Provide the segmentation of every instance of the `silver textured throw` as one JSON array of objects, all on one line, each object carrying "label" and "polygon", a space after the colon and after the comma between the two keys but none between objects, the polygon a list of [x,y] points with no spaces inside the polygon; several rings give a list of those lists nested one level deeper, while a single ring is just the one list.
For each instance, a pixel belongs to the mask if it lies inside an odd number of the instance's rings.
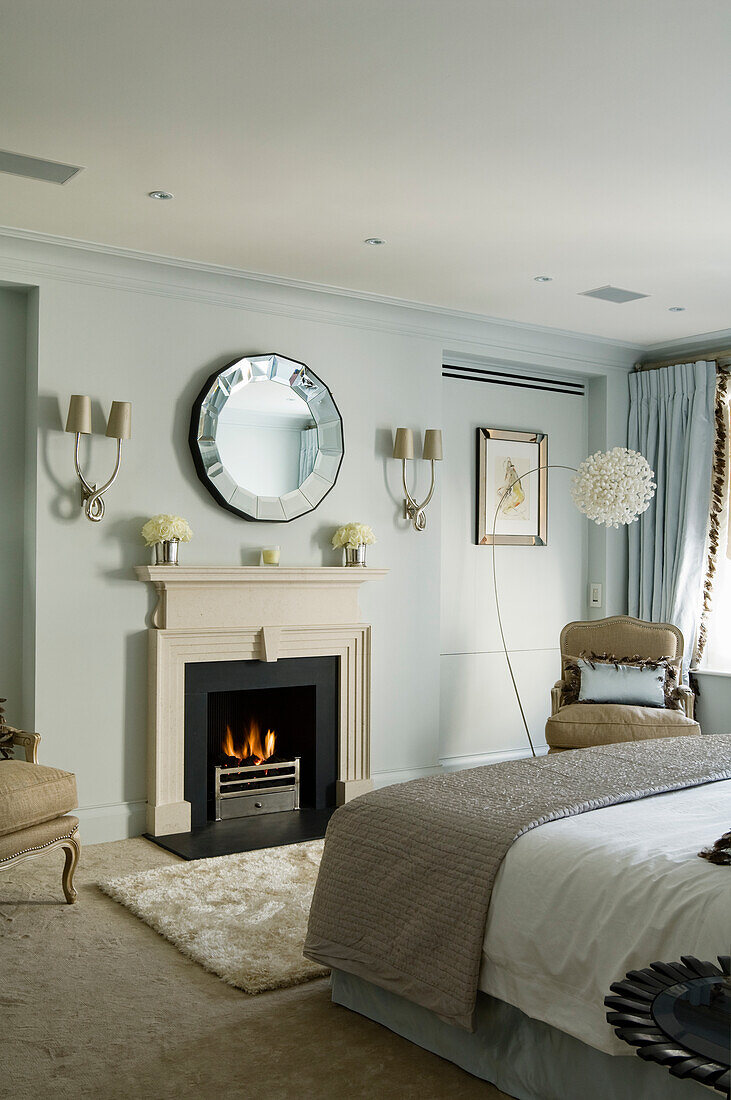
[{"label": "silver textured throw", "polygon": [[490,765],[390,786],[355,799],[338,810],[331,819],[311,910],[304,954],[311,960],[355,974],[433,1011],[452,1023],[471,1029],[489,901],[496,873],[513,840],[545,822],[652,795],[731,778],[731,735],[674,738],[607,745]]}]

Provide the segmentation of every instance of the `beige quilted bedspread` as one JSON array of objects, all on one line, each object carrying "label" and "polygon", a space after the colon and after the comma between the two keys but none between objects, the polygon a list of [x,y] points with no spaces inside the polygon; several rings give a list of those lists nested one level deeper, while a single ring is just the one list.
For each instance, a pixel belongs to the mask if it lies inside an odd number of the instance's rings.
[{"label": "beige quilted bedspread", "polygon": [[356,974],[429,1009],[452,1023],[471,1029],[488,906],[495,876],[509,847],[520,835],[544,822],[667,791],[731,778],[731,735],[716,735],[615,744],[508,762],[413,781],[372,792],[341,807],[331,818],[311,910],[304,955],[315,961]]}]

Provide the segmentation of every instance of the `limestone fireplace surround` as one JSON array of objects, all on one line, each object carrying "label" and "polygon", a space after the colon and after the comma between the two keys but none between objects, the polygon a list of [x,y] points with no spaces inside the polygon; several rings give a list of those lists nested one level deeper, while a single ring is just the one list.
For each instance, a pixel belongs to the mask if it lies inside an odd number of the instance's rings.
[{"label": "limestone fireplace surround", "polygon": [[184,714],[185,664],[193,662],[255,660],[274,661],[280,658],[335,656],[339,657],[338,805],[373,788],[370,773],[370,680],[371,626],[360,621],[358,590],[363,582],[383,578],[389,570],[339,567],[189,567],[167,565],[136,567],[138,580],[153,584],[158,596],[149,633],[148,712],[148,782],[147,831],[154,836],[190,831],[191,807],[184,797]]}]

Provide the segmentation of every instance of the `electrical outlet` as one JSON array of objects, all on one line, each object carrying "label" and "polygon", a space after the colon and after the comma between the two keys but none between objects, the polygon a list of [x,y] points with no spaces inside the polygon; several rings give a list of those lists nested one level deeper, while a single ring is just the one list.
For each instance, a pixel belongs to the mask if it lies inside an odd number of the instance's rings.
[{"label": "electrical outlet", "polygon": [[589,586],[589,608],[602,608],[602,584],[597,582],[591,582]]}]

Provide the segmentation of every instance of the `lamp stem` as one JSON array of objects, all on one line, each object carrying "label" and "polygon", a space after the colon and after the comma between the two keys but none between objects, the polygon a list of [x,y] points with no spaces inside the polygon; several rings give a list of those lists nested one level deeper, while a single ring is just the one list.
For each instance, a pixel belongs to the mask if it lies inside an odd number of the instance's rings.
[{"label": "lamp stem", "polygon": [[560,468],[576,472],[576,468],[561,464],[549,464],[545,466],[540,466],[516,477],[501,495],[495,510],[492,531],[492,568],[494,592],[498,625],[503,648],[512,684],[520,712],[521,717],[533,758],[537,755],[534,746],[514,672],[506,642],[501,613],[497,579],[496,562],[496,544],[495,540],[497,520],[500,508],[505,498],[512,488],[524,478],[541,471]]}]

